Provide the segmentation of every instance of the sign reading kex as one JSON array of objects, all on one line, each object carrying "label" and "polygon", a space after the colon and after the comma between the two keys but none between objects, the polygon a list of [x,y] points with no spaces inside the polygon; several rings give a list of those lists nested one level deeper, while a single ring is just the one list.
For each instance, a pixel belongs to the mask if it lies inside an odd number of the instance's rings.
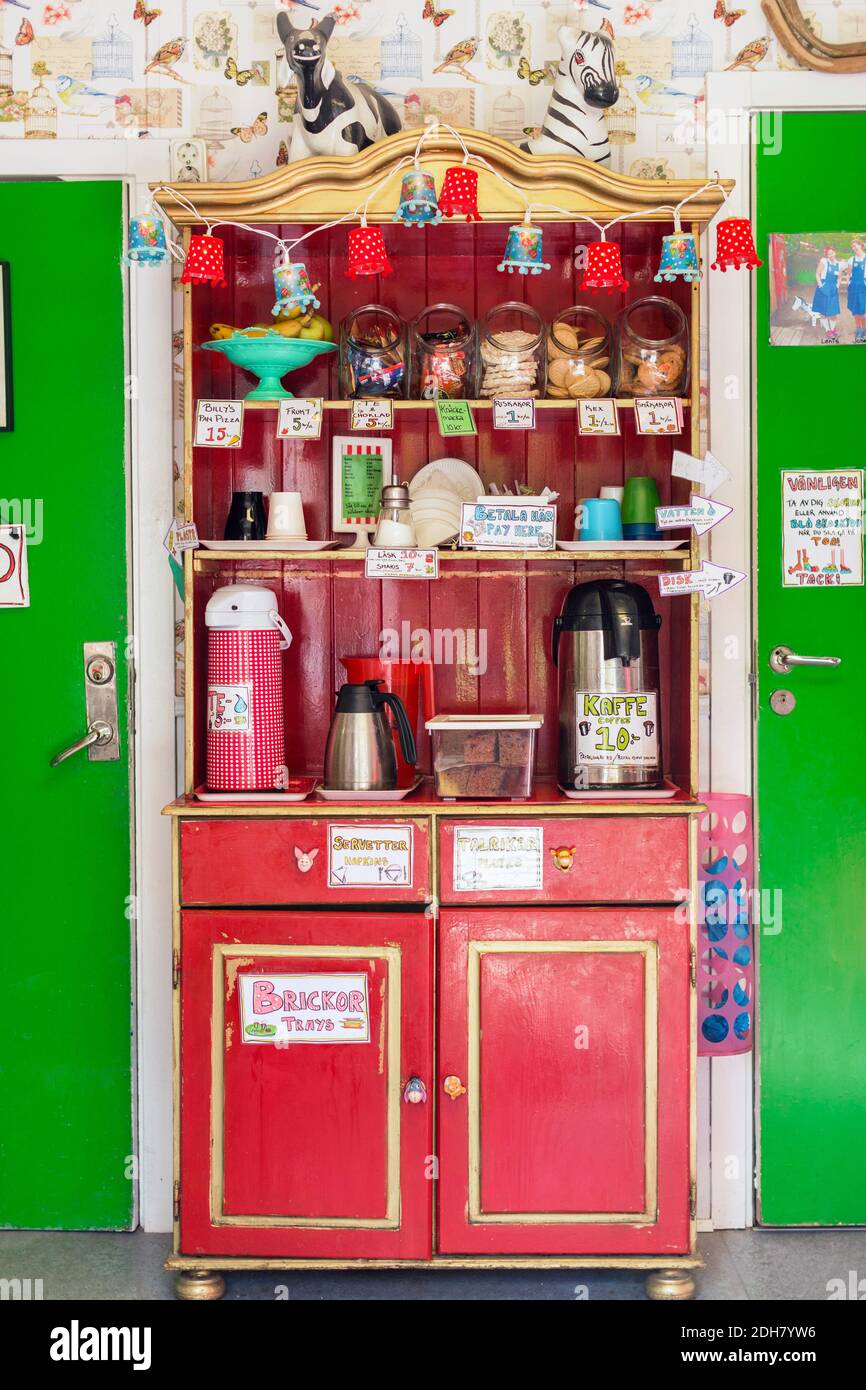
[{"label": "sign reading kex", "polygon": [[370,1027],[367,976],[362,973],[311,974],[239,975],[239,989],[242,1037],[244,1043],[283,1045],[290,1043],[361,1043],[370,1041]]}]

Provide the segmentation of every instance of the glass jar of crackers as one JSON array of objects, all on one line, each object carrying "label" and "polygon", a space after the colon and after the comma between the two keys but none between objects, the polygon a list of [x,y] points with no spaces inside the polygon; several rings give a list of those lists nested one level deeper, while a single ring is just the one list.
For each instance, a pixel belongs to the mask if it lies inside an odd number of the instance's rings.
[{"label": "glass jar of crackers", "polygon": [[535,309],[524,303],[508,301],[491,308],[484,319],[480,337],[480,398],[537,397],[544,395],[546,375],[546,329],[543,321]]}]

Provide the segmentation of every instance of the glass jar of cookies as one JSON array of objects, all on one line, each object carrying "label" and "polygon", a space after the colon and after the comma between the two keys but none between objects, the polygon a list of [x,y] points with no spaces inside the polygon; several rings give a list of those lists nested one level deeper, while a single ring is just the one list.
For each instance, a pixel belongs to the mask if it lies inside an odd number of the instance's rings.
[{"label": "glass jar of cookies", "polygon": [[599,311],[587,306],[576,305],[559,313],[549,326],[547,341],[547,397],[557,399],[571,399],[605,397],[611,395],[613,384],[611,370],[613,328]]},{"label": "glass jar of cookies", "polygon": [[405,323],[397,313],[383,305],[371,304],[356,309],[342,321],[340,331],[340,361],[341,395],[345,399],[405,398],[409,381],[407,332]]},{"label": "glass jar of cookies", "polygon": [[412,323],[412,397],[424,400],[434,400],[438,398],[463,399],[474,397],[476,361],[476,325],[457,305],[439,302],[425,308]]},{"label": "glass jar of cookies", "polygon": [[689,330],[686,315],[675,302],[660,296],[649,296],[625,308],[619,316],[619,357],[618,390],[622,395],[639,397],[680,396],[687,392],[689,377]]},{"label": "glass jar of cookies", "polygon": [[483,322],[480,338],[480,372],[479,397],[484,398],[521,397],[538,397],[544,394],[546,375],[546,329],[542,319],[535,309],[524,303],[509,300],[490,309]]}]

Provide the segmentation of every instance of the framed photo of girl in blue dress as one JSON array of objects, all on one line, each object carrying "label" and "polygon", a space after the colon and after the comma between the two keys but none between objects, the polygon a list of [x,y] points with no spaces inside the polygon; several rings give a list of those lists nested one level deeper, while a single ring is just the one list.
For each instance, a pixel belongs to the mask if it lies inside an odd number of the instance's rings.
[{"label": "framed photo of girl in blue dress", "polygon": [[816,232],[795,234],[771,234],[769,239],[770,341],[774,346],[866,345],[866,232]]}]

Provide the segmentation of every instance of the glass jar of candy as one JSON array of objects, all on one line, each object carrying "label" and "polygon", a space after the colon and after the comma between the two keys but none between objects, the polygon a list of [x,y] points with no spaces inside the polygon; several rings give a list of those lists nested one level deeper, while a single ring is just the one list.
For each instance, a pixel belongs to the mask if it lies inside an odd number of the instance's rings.
[{"label": "glass jar of candy", "polygon": [[480,337],[480,371],[479,398],[540,396],[544,394],[546,378],[546,328],[538,312],[527,304],[510,300],[493,307],[484,319]]},{"label": "glass jar of candy", "polygon": [[619,377],[617,389],[624,395],[640,397],[667,396],[681,396],[687,392],[689,379],[689,329],[685,314],[675,302],[660,296],[648,296],[625,308],[619,316]]},{"label": "glass jar of candy", "polygon": [[342,396],[349,399],[382,398],[403,399],[407,394],[409,375],[406,325],[397,313],[382,305],[370,304],[356,309],[342,321],[340,329],[340,371]]},{"label": "glass jar of candy", "polygon": [[411,332],[412,354],[412,397],[424,400],[434,400],[440,397],[455,399],[473,398],[476,387],[477,335],[476,326],[458,306],[446,303],[438,303],[425,308],[413,322]]},{"label": "glass jar of candy", "polygon": [[611,364],[613,332],[610,324],[601,312],[587,306],[576,305],[559,313],[549,326],[547,341],[547,396],[556,399],[569,399],[606,397],[612,395],[613,381]]}]

